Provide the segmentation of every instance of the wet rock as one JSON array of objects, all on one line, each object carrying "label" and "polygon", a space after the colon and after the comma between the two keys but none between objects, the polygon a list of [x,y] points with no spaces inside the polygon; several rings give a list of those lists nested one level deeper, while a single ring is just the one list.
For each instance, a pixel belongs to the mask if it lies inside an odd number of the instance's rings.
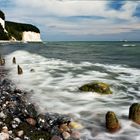
[{"label": "wet rock", "polygon": [[17,137],[15,138],[13,139],[15,140],[22,140],[18,137]]},{"label": "wet rock", "polygon": [[63,139],[59,136],[54,136],[50,139],[53,140],[61,140]]},{"label": "wet rock", "polygon": [[67,124],[61,124],[59,127],[61,133],[64,132],[70,132],[71,131]]},{"label": "wet rock", "polygon": [[29,140],[31,139],[27,136],[24,136],[24,140]]},{"label": "wet rock", "polygon": [[27,118],[26,120],[30,125],[35,126],[36,124],[36,120],[32,118]]},{"label": "wet rock", "polygon": [[29,117],[36,118],[37,116],[37,112],[34,105],[32,104],[28,104],[26,108],[26,113]]},{"label": "wet rock", "polygon": [[14,56],[12,60],[13,64],[16,64],[16,58]]},{"label": "wet rock", "polygon": [[18,75],[24,74],[23,73],[23,72],[22,68],[18,65],[17,67]]},{"label": "wet rock", "polygon": [[48,124],[47,123],[48,129],[48,130],[51,134],[52,135],[58,135],[56,136],[62,135],[59,133],[63,133],[59,130],[61,129],[57,127],[59,126],[59,127],[63,124],[68,124],[69,123],[71,119],[70,120],[69,116],[65,115],[61,115],[57,113],[46,113],[45,116],[46,121]]},{"label": "wet rock", "polygon": [[0,135],[0,140],[9,140],[9,134],[7,133],[1,132]]},{"label": "wet rock", "polygon": [[14,91],[15,94],[18,93],[22,94],[23,92],[21,89],[15,88]]},{"label": "wet rock", "polygon": [[76,131],[72,131],[71,136],[72,139],[80,140],[80,136],[81,138],[80,132]]},{"label": "wet rock", "polygon": [[91,92],[96,92],[102,94],[112,94],[112,90],[111,92],[109,85],[105,83],[99,82],[94,82],[92,83],[86,84],[80,87],[79,89],[80,91]]},{"label": "wet rock", "polygon": [[21,122],[19,118],[14,118],[14,119],[11,123],[12,128],[17,128],[19,126],[20,122]]},{"label": "wet rock", "polygon": [[107,111],[106,118],[106,128],[107,128],[109,132],[115,132],[120,129],[120,125],[118,120],[114,112],[109,111],[108,113]]},{"label": "wet rock", "polygon": [[37,117],[37,123],[38,127],[44,129],[45,130],[49,129],[49,125],[46,120],[46,116],[42,114],[39,114]]},{"label": "wet rock", "polygon": [[0,117],[1,119],[5,119],[6,117],[6,116],[3,112],[2,110],[0,113]]},{"label": "wet rock", "polygon": [[[26,94],[30,94],[28,92],[18,89],[12,82],[12,81],[3,77],[3,78],[0,79],[0,96],[1,94],[0,103],[0,130],[2,130],[0,134],[0,139],[4,140],[8,139],[12,140],[17,139],[32,140],[49,140],[57,138],[56,140],[61,140],[63,139],[62,132],[64,136],[66,139],[71,132],[72,132],[70,127],[67,125],[71,122],[71,118],[67,115],[63,115],[56,113],[50,113],[42,114],[38,115],[34,105],[28,102]],[[7,126],[7,130],[3,128],[3,126]],[[60,133],[60,126],[62,131]],[[12,131],[8,132],[8,129]],[[51,138],[53,137],[52,136],[58,136],[56,137]]]},{"label": "wet rock", "polygon": [[21,130],[17,132],[17,136],[20,137],[22,137],[24,133],[24,132],[25,131]]},{"label": "wet rock", "polygon": [[0,132],[7,133],[8,133],[8,129],[7,126],[3,126],[5,127],[2,127],[2,131]]},{"label": "wet rock", "polygon": [[55,125],[51,127],[50,128],[49,130],[51,135],[55,135],[60,136],[61,134],[61,133],[57,125]]},{"label": "wet rock", "polygon": [[140,124],[140,104],[138,103],[134,103],[134,105],[133,103],[129,109],[129,119],[130,119],[135,122],[135,123]]},{"label": "wet rock", "polygon": [[8,127],[12,126],[11,125],[12,119],[13,121],[13,116],[9,114],[8,114],[4,121],[3,121],[7,126]]},{"label": "wet rock", "polygon": [[37,140],[41,139],[46,140],[50,140],[51,138],[49,133],[45,131],[38,131],[36,130],[31,133],[30,134],[28,137],[32,140]]}]

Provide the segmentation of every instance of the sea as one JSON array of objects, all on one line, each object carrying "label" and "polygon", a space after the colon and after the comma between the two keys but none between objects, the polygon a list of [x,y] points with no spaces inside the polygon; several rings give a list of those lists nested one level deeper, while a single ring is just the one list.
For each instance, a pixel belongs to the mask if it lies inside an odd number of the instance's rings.
[{"label": "sea", "polygon": [[[132,104],[137,102],[140,103],[140,42],[112,42],[65,42],[45,42],[40,43],[6,42],[0,43],[0,53],[6,60],[6,67],[8,71],[7,77],[11,79],[19,88],[26,90],[30,92],[29,98],[30,102],[34,103],[40,113],[50,112],[53,113],[67,114],[72,117],[73,120],[82,125],[83,129],[79,130],[81,134],[81,140],[140,140],[140,125],[134,123],[128,119],[129,108]],[[78,88],[84,84],[89,83],[94,81],[104,82],[110,85],[111,90],[113,91],[113,95],[101,95],[97,93],[79,91]],[[105,116],[108,111],[113,111],[117,116],[121,125],[121,129],[115,133],[109,133],[105,127]],[[24,70],[22,75],[17,75],[17,64]],[[16,64],[12,63],[12,57],[16,57]]]}]

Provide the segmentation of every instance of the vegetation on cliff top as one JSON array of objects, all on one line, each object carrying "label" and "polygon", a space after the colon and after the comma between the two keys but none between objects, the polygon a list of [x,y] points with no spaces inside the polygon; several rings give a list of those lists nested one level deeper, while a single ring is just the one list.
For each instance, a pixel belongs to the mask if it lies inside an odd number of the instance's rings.
[{"label": "vegetation on cliff top", "polygon": [[30,31],[37,32],[35,33],[40,33],[39,29],[33,25],[29,24],[21,23],[19,23],[7,21],[5,23],[6,29],[7,31],[13,29],[11,30],[15,30],[19,32]]},{"label": "vegetation on cliff top", "polygon": [[0,10],[0,19],[1,17],[4,21],[5,20],[5,16],[3,12]]},{"label": "vegetation on cliff top", "polygon": [[22,40],[22,33],[25,31],[30,31],[38,33],[40,33],[39,29],[36,27],[30,24],[19,23],[7,21],[5,23],[5,27],[8,32],[10,36],[12,36],[17,40]]},{"label": "vegetation on cliff top", "polygon": [[9,40],[10,38],[10,37],[6,32],[5,33],[3,28],[0,23],[0,40]]}]

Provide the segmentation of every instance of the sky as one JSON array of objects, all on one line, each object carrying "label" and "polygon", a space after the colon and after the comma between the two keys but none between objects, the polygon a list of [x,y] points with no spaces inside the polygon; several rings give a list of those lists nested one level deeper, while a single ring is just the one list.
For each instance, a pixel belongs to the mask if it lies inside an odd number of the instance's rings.
[{"label": "sky", "polygon": [[110,41],[129,40],[133,40],[140,41],[140,1],[136,0],[128,0],[130,1],[124,0],[0,0],[0,8],[5,14],[6,20],[32,24],[36,26],[40,29],[41,35],[42,40],[51,41]]}]

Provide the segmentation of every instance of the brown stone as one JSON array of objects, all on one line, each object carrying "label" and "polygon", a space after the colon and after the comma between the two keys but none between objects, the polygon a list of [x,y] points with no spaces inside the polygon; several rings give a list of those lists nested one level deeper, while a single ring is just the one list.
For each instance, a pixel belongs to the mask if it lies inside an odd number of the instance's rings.
[{"label": "brown stone", "polygon": [[80,132],[76,131],[72,131],[71,136],[73,139],[79,140],[81,136],[80,137]]},{"label": "brown stone", "polygon": [[59,136],[54,136],[50,139],[53,140],[61,140],[63,139]]},{"label": "brown stone", "polygon": [[135,122],[135,123],[140,124],[140,104],[139,103],[135,103],[131,105],[129,109],[129,119],[130,119]]},{"label": "brown stone", "polygon": [[7,126],[3,126],[5,127],[2,127],[2,131],[0,132],[7,133],[8,133],[8,129]]},{"label": "brown stone", "polygon": [[70,128],[66,125],[68,124],[63,124],[59,126],[59,128],[60,132],[70,132]]},{"label": "brown stone", "polygon": [[36,124],[36,120],[32,118],[27,118],[26,120],[30,125],[35,126]]},{"label": "brown stone", "polygon": [[114,112],[109,111],[108,113],[107,111],[106,118],[106,128],[107,128],[109,132],[115,132],[120,129],[120,125],[118,120]]}]

